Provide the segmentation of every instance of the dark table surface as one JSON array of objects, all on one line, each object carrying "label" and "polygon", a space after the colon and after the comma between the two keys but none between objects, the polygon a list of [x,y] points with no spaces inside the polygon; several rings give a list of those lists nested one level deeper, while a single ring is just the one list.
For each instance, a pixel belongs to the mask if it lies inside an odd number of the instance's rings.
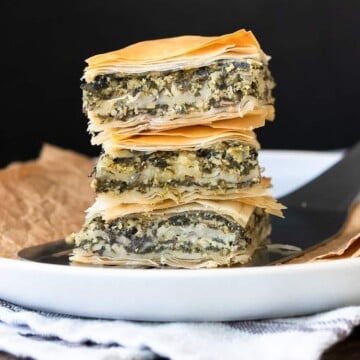
[{"label": "dark table surface", "polygon": [[[340,342],[336,344],[326,351],[321,358],[321,360],[336,360],[334,359],[359,360],[360,358],[360,326],[358,326],[347,338]],[[4,352],[0,352],[0,360],[13,360],[20,359]],[[29,357],[25,359],[30,359]]]}]

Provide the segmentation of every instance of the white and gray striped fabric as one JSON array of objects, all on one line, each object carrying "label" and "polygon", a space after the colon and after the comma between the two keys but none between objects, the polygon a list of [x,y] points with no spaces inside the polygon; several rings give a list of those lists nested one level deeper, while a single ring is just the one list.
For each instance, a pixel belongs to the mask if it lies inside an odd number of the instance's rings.
[{"label": "white and gray striped fabric", "polygon": [[0,300],[0,350],[19,356],[28,356],[39,360],[44,359],[107,359],[137,359],[207,360],[216,359],[247,359],[306,360],[319,359],[322,353],[333,344],[346,337],[356,325],[360,325],[360,306],[346,307],[324,313],[301,317],[266,320],[226,322],[220,323],[152,323],[111,320],[95,320],[29,310]]}]

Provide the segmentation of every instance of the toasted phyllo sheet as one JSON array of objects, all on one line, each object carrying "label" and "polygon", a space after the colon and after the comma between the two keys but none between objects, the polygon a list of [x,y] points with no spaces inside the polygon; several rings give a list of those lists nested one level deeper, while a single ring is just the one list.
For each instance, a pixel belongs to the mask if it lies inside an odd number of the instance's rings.
[{"label": "toasted phyllo sheet", "polygon": [[216,195],[218,194],[235,193],[241,189],[260,183],[261,177],[257,157],[257,150],[250,145],[237,141],[221,141],[197,150],[159,151],[148,151],[126,150],[119,151],[117,156],[113,157],[107,154],[102,154],[97,163],[93,185],[97,193],[105,193],[113,195],[126,202],[137,193],[138,201],[147,202],[148,198],[161,200],[169,198],[181,201],[184,194],[191,192]]},{"label": "toasted phyllo sheet", "polygon": [[220,141],[239,141],[245,144],[251,145],[254,149],[259,149],[260,146],[256,138],[254,131],[246,130],[230,129],[216,128],[208,126],[192,126],[158,132],[154,131],[150,132],[144,132],[138,135],[131,137],[111,131],[106,131],[101,134],[103,136],[98,137],[98,144],[102,144],[104,152],[116,158],[122,150],[155,151],[197,150],[211,146]]},{"label": "toasted phyllo sheet", "polygon": [[101,215],[95,216],[88,220],[80,232],[71,235],[67,240],[74,243],[75,248],[70,259],[75,264],[109,265],[127,267],[158,267],[167,266],[181,268],[208,268],[248,263],[255,250],[268,241],[271,228],[268,214],[261,209],[246,205],[242,206],[242,217],[238,219],[213,208],[187,206],[174,208],[174,211],[156,211],[149,213],[130,214],[105,221]]},{"label": "toasted phyllo sheet", "polygon": [[263,208],[267,213],[281,217],[283,216],[282,211],[285,207],[274,199],[269,190],[270,182],[270,178],[262,178],[261,183],[242,189],[237,193],[229,193],[221,195],[205,194],[203,193],[199,194],[193,191],[187,192],[181,202],[179,199],[169,199],[161,200],[155,196],[154,200],[150,194],[148,197],[141,196],[141,202],[137,193],[133,194],[129,192],[127,199],[126,197],[127,202],[115,195],[104,193],[98,194],[94,203],[91,207],[87,209],[87,220],[99,214],[106,220],[114,219],[118,217],[136,213],[145,213],[155,211],[176,211],[173,209],[179,209],[179,205],[183,207],[187,204],[191,204],[192,208],[196,205],[217,210],[221,209],[230,213],[232,217],[240,217],[243,222],[244,205],[248,205],[255,207]]},{"label": "toasted phyllo sheet", "polygon": [[139,42],[118,50],[96,55],[89,58],[86,61],[88,65],[85,70],[84,77],[87,82],[94,80],[98,75],[118,72],[131,73],[142,73],[148,71],[163,71],[184,69],[194,67],[201,67],[217,60],[233,58],[249,58],[261,60],[266,63],[268,58],[261,49],[259,44],[252,32],[241,29],[233,33],[219,36],[195,36],[189,35],[160,39]]}]

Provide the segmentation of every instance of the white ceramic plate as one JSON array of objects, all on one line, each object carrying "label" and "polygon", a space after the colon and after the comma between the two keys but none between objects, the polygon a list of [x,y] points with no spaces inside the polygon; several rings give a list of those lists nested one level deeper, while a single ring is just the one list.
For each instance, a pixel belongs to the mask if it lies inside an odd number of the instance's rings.
[{"label": "white ceramic plate", "polygon": [[[352,259],[312,264],[201,270],[153,270],[80,267],[57,265],[51,265],[20,260],[0,259],[0,298],[28,307],[50,311],[84,316],[140,320],[167,321],[196,320],[232,320],[297,315],[325,310],[340,306],[360,304],[360,259]],[[272,175],[275,186],[274,190],[277,197],[301,185],[320,173],[342,156],[338,153],[321,153],[274,151],[266,151],[261,154],[262,165],[267,167],[267,174]]]}]

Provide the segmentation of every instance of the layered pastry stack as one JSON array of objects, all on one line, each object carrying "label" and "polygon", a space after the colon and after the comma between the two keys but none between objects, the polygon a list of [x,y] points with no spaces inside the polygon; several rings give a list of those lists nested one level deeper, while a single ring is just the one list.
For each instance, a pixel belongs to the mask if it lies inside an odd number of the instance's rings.
[{"label": "layered pastry stack", "polygon": [[281,216],[282,206],[274,200],[269,192],[269,180],[262,177],[257,158],[259,146],[253,129],[264,125],[266,119],[272,120],[274,116],[272,90],[274,83],[267,66],[268,60],[251,32],[240,30],[232,34],[216,37],[186,36],[138,43],[117,51],[95,56],[87,60],[82,86],[84,109],[89,119],[89,130],[92,135],[92,143],[104,147],[96,167],[93,186],[97,194],[96,202],[88,211],[83,229],[68,238],[76,245],[70,259],[76,263],[150,267],[166,266],[188,268],[227,266],[247,263],[256,249],[268,242],[271,229],[268,213]]}]

